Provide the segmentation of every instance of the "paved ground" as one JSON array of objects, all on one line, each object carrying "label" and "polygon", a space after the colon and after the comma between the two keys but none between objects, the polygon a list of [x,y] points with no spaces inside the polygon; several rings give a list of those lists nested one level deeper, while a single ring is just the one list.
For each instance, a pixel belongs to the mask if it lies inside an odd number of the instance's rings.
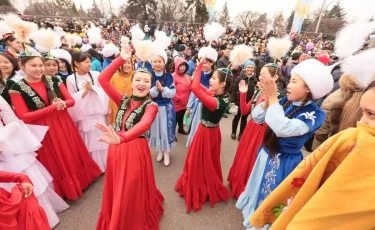
[{"label": "paved ground", "polygon": [[[200,212],[194,213],[186,214],[184,201],[174,190],[175,184],[182,170],[187,150],[185,146],[186,140],[186,136],[178,136],[177,148],[172,151],[171,165],[167,168],[162,164],[156,161],[156,151],[152,150],[152,156],[153,160],[157,186],[164,196],[165,199],[164,206],[165,211],[160,223],[160,230],[238,230],[245,229],[242,225],[243,218],[241,212],[235,208],[235,204],[236,200],[232,199],[227,203],[219,203],[212,209],[207,203]],[[100,176],[85,192],[83,196],[78,201],[68,202],[71,207],[66,211],[60,214],[61,222],[55,229],[58,230],[91,230],[95,229],[98,216],[100,211],[104,176]],[[238,145],[238,141],[233,141],[230,137],[232,116],[221,121],[222,141],[222,145],[221,160],[223,173],[223,177],[226,179],[230,168]],[[227,184],[225,179],[225,186]]]}]

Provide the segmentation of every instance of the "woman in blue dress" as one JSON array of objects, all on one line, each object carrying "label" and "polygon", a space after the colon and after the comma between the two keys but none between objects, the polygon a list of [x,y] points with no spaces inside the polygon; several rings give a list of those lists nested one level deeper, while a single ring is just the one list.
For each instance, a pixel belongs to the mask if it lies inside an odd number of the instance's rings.
[{"label": "woman in blue dress", "polygon": [[[192,141],[200,123],[201,123],[201,116],[202,104],[198,98],[197,98],[193,92],[191,92],[187,106],[186,114],[189,118],[190,121],[188,125],[189,129],[188,128],[189,133],[186,145],[186,147],[189,147]],[[216,61],[218,56],[217,52],[211,48],[204,47],[200,49],[198,56],[200,59],[204,58],[200,83],[207,88],[209,88],[209,81],[213,73],[213,65]]]},{"label": "woman in blue dress", "polygon": [[151,147],[156,147],[158,152],[157,161],[161,161],[164,157],[164,165],[169,167],[170,161],[170,155],[171,149],[175,147],[175,112],[172,100],[176,93],[173,76],[165,70],[165,65],[167,62],[167,55],[165,51],[161,50],[158,57],[152,60],[153,75],[152,82],[152,87],[150,90],[150,95],[157,104],[158,106],[158,113],[150,129],[150,134],[149,143]]},{"label": "woman in blue dress", "polygon": [[[269,127],[264,137],[262,146],[258,152],[258,156],[246,187],[235,206],[242,211],[244,219],[243,225],[249,228],[251,227],[249,219],[257,208],[270,194],[294,169],[303,159],[303,155],[301,150],[305,143],[324,122],[325,113],[311,101],[324,96],[333,88],[333,80],[328,69],[323,64],[316,60],[311,59],[303,62],[298,65],[293,69],[291,79],[287,89],[287,96],[279,101],[277,97],[277,86],[267,68],[262,68],[260,78],[261,86],[268,99],[264,102],[255,107],[252,113],[252,117],[256,123],[261,124],[266,123]],[[271,67],[280,69],[276,64],[266,64]],[[269,225],[263,228],[268,229]]]}]

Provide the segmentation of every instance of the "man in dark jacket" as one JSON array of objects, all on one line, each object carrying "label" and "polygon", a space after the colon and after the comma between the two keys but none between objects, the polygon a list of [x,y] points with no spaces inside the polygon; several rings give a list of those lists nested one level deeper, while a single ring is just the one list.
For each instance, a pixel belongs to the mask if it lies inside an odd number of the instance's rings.
[{"label": "man in dark jacket", "polygon": [[229,64],[230,64],[229,57],[231,52],[233,48],[231,45],[227,45],[226,48],[226,49],[222,58],[220,58],[217,62],[217,68],[228,68]]},{"label": "man in dark jacket", "polygon": [[238,137],[239,141],[245,128],[247,123],[247,118],[249,114],[245,115],[241,115],[240,104],[240,99],[239,84],[243,79],[248,86],[248,89],[246,97],[246,104],[250,101],[253,96],[255,88],[257,82],[255,74],[255,64],[253,61],[249,60],[244,64],[244,69],[241,73],[241,75],[234,80],[233,86],[231,94],[231,102],[238,106],[238,111],[237,113],[234,117],[232,124],[232,132],[231,137],[234,141],[236,139],[237,129],[239,121],[241,118],[240,131]]},{"label": "man in dark jacket", "polygon": [[289,62],[286,66],[286,74],[285,78],[286,82],[286,85],[288,85],[291,77],[291,72],[294,67],[299,63],[299,59],[301,55],[301,53],[293,53],[291,58],[292,58],[291,62]]}]

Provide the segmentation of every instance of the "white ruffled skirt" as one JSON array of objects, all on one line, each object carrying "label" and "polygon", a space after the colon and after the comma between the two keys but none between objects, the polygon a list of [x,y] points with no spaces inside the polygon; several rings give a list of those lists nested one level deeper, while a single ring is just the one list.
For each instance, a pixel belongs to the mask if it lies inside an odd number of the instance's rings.
[{"label": "white ruffled skirt", "polygon": [[90,92],[86,97],[82,99],[83,91],[72,95],[75,100],[75,106],[68,109],[68,111],[73,120],[76,124],[80,134],[92,158],[96,163],[104,174],[105,171],[108,151],[109,145],[105,143],[97,141],[97,139],[102,136],[101,131],[94,126],[98,121],[98,123],[107,124],[107,120],[106,116],[108,108],[108,98],[104,92],[101,88],[96,87],[95,90],[96,93]]},{"label": "white ruffled skirt", "polygon": [[[47,216],[50,227],[53,228],[59,223],[59,219],[57,213],[61,212],[69,208],[69,205],[58,195],[54,192],[53,183],[52,184],[53,178],[41,163],[36,158],[37,155],[34,151],[41,147],[40,143],[49,127],[30,125],[26,125],[20,121],[16,126],[13,122],[10,126],[0,127],[0,151],[2,152],[0,155],[0,170],[9,172],[20,173],[27,175],[33,183],[34,189],[34,193],[37,198],[39,203],[43,208]],[[1,187],[9,191],[16,183],[0,183],[0,187]]]}]

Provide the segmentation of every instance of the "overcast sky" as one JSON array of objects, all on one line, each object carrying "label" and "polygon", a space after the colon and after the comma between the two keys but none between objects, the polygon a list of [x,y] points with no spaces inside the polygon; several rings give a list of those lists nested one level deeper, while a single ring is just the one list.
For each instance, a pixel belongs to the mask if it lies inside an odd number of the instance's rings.
[{"label": "overcast sky", "polygon": [[[221,0],[217,0],[217,10],[220,11],[226,1],[229,3],[230,14],[232,18],[240,12],[249,10],[261,12],[267,12],[271,16],[276,13],[281,11],[287,17],[294,9],[298,0]],[[333,1],[334,2],[340,1],[348,15],[348,19],[361,18],[371,18],[375,13],[375,0],[326,0],[327,4]],[[78,7],[81,3],[85,9],[92,7],[92,0],[74,0]],[[319,8],[324,0],[313,0],[312,10],[315,10]],[[124,4],[128,0],[111,0],[113,6],[116,8],[120,5]],[[30,0],[18,0],[19,4],[14,4],[17,6],[22,10],[23,10],[25,4],[21,4],[24,2],[28,2]],[[103,0],[103,1],[108,3],[109,0]],[[99,3],[101,0],[97,0]],[[37,1],[39,0],[32,0]]]}]

